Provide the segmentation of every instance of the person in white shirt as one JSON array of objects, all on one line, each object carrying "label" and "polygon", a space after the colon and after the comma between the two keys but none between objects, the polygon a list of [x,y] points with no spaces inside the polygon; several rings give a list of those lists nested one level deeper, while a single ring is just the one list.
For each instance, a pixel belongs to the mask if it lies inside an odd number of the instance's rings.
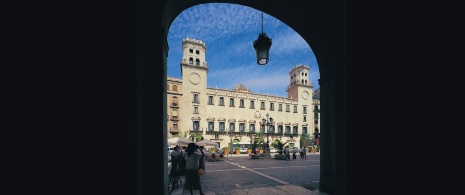
[{"label": "person in white shirt", "polygon": [[286,161],[291,161],[290,156],[290,151],[288,146],[287,145],[284,151],[286,156]]}]

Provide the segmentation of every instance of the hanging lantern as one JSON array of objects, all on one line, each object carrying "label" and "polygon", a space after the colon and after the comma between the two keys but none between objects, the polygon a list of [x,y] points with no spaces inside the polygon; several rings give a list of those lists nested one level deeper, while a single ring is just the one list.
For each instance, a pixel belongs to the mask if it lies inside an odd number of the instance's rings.
[{"label": "hanging lantern", "polygon": [[272,44],[272,40],[263,32],[263,11],[262,14],[262,31],[259,35],[257,39],[253,42],[253,46],[256,52],[257,63],[260,65],[265,65],[268,63],[269,59],[269,50]]}]

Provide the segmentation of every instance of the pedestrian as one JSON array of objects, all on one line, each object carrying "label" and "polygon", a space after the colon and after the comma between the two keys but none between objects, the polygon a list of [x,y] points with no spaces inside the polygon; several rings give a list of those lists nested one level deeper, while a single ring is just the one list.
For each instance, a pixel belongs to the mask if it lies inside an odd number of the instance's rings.
[{"label": "pedestrian", "polygon": [[307,159],[307,148],[303,147],[302,148],[302,155],[304,156],[303,159]]},{"label": "pedestrian", "polygon": [[176,145],[174,148],[174,149],[171,153],[171,168],[170,175],[173,175],[178,167],[179,162],[180,158],[179,159],[180,155],[179,146]]},{"label": "pedestrian", "polygon": [[296,159],[296,148],[295,146],[292,150],[293,159]]},{"label": "pedestrian", "polygon": [[185,186],[189,191],[191,195],[193,195],[193,190],[199,190],[200,194],[205,195],[204,194],[201,187],[200,177],[198,169],[199,169],[199,159],[203,157],[204,154],[202,150],[196,149],[196,144],[194,143],[189,143],[187,148],[186,163],[186,181]]},{"label": "pedestrian", "polygon": [[286,156],[286,161],[291,161],[290,156],[290,151],[288,146],[287,145],[284,151],[284,152]]},{"label": "pedestrian", "polygon": [[199,160],[199,169],[203,169],[205,172],[205,164],[206,156],[206,152],[203,146],[201,146],[200,145],[199,150],[203,152],[203,158],[202,156]]},{"label": "pedestrian", "polygon": [[185,160],[186,154],[186,150],[185,152],[186,147],[184,145],[181,150],[180,148],[179,155],[180,160],[179,158],[180,172],[180,176],[184,176],[185,175],[186,163],[186,158]]},{"label": "pedestrian", "polygon": [[304,158],[303,155],[303,153],[304,147],[300,148],[299,149],[299,154],[302,160]]}]

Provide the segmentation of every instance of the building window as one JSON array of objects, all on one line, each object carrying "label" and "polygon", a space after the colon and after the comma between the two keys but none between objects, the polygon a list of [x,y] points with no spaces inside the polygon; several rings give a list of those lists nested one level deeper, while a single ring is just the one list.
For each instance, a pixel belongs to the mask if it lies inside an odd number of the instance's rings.
[{"label": "building window", "polygon": [[196,59],[196,65],[200,65],[200,60],[198,59]]},{"label": "building window", "polygon": [[175,95],[174,97],[173,95],[171,105],[174,106],[178,106],[178,99]]},{"label": "building window", "polygon": [[214,122],[209,122],[208,125],[208,130],[210,131],[214,131]]},{"label": "building window", "polygon": [[274,103],[270,103],[270,111],[274,111]]},{"label": "building window", "polygon": [[290,126],[286,126],[285,128],[285,132],[286,134],[290,134]]},{"label": "building window", "polygon": [[294,113],[297,113],[297,106],[294,106]]},{"label": "building window", "polygon": [[178,124],[173,124],[173,130],[178,130]]},{"label": "building window", "polygon": [[307,134],[307,127],[303,127],[303,132],[301,133],[306,134]]},{"label": "building window", "polygon": [[231,132],[234,132],[235,130],[235,124],[234,123],[230,123],[230,126],[229,127]]},{"label": "building window", "polygon": [[199,121],[193,121],[193,127],[194,131],[199,131]]},{"label": "building window", "polygon": [[193,103],[199,103],[199,94],[193,94]]},{"label": "building window", "polygon": [[320,111],[318,110],[318,106],[315,106],[314,108],[315,112],[316,112]]},{"label": "building window", "polygon": [[224,106],[224,97],[220,97],[220,101],[219,105],[222,106]]},{"label": "building window", "polygon": [[234,98],[230,98],[230,107],[234,107]]},{"label": "building window", "polygon": [[297,126],[293,126],[293,134],[298,134],[298,127]]},{"label": "building window", "polygon": [[213,105],[213,96],[209,96],[208,99],[208,103],[209,105]]},{"label": "building window", "polygon": [[224,132],[225,130],[225,123],[223,122],[219,122],[219,131],[220,131]]},{"label": "building window", "polygon": [[198,107],[194,107],[194,114],[198,114],[199,112],[198,111]]},{"label": "building window", "polygon": [[265,126],[266,125],[262,124],[260,126],[260,132],[264,133],[265,131]]},{"label": "building window", "polygon": [[318,113],[314,113],[314,117],[316,121],[319,117],[318,118]]},{"label": "building window", "polygon": [[314,124],[318,124],[318,119],[317,121],[316,119]]},{"label": "building window", "polygon": [[219,135],[217,134],[215,134],[214,137],[214,139],[219,139]]},{"label": "building window", "polygon": [[279,106],[278,109],[278,111],[282,111],[282,104],[277,105]]},{"label": "building window", "polygon": [[254,109],[254,101],[252,99],[250,102],[250,108],[253,109]]},{"label": "building window", "polygon": [[174,109],[173,111],[172,109],[172,115],[171,116],[173,120],[177,120],[178,118],[178,110]]},{"label": "building window", "polygon": [[290,112],[290,105],[286,105],[286,112]]},{"label": "building window", "polygon": [[265,102],[261,102],[261,110],[265,110]]},{"label": "building window", "polygon": [[191,58],[193,57],[189,58],[189,64],[193,64],[193,58]]},{"label": "building window", "polygon": [[303,117],[303,122],[306,122],[306,116]]},{"label": "building window", "polygon": [[173,85],[172,89],[173,91],[177,91],[177,85]]},{"label": "building window", "polygon": [[192,53],[193,53],[193,49],[189,49],[189,52]]},{"label": "building window", "polygon": [[270,126],[269,127],[268,133],[274,133],[274,128],[275,130],[274,125],[272,125]]},{"label": "building window", "polygon": [[243,123],[239,123],[239,130],[240,132],[244,132],[245,130],[245,124]]},{"label": "building window", "polygon": [[255,132],[255,124],[249,124],[249,132]]},{"label": "building window", "polygon": [[303,114],[307,114],[307,109],[305,105],[303,108]]},{"label": "building window", "polygon": [[242,98],[240,101],[240,108],[244,108],[244,100]]},{"label": "building window", "polygon": [[307,73],[305,73],[305,76],[307,76]]},{"label": "building window", "polygon": [[282,125],[278,125],[278,133],[280,133],[280,135],[283,131],[283,126]]},{"label": "building window", "polygon": [[304,79],[301,79],[301,83],[303,84],[304,83]]},{"label": "building window", "polygon": [[196,54],[199,54],[199,50],[196,50]]}]

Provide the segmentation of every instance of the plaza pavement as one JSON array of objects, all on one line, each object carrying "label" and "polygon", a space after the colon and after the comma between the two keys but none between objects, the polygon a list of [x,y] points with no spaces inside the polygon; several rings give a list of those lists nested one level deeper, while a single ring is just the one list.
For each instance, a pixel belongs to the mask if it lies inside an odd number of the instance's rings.
[{"label": "plaza pavement", "polygon": [[[300,159],[299,155],[290,162],[285,160],[277,160],[273,158],[275,153],[271,153],[271,159],[250,159],[249,154],[235,154],[227,156],[224,161],[214,162],[206,162],[206,173],[200,177],[203,191],[207,195],[281,195],[285,194],[300,195],[327,195],[329,194],[318,191],[319,173],[319,153],[307,153],[307,159]],[[180,187],[173,190],[172,195],[190,194],[188,190],[184,190]],[[193,190],[194,194],[200,194],[198,190]],[[185,183],[185,177],[181,176],[183,183]],[[283,173],[282,169],[287,170]]]}]

